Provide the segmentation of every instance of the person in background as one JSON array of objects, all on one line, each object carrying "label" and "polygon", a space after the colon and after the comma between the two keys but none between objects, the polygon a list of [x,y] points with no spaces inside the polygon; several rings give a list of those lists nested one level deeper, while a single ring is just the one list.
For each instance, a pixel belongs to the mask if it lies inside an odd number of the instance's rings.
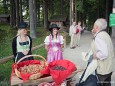
[{"label": "person in background", "polygon": [[74,21],[70,27],[69,30],[69,35],[71,38],[70,45],[71,50],[72,49],[76,47],[76,22]]},{"label": "person in background", "polygon": [[[27,34],[27,29],[28,25],[24,22],[20,22],[19,25],[18,29],[18,33],[17,33],[16,37],[13,38],[12,45],[12,49],[14,57],[14,62],[16,62],[23,57],[27,55],[31,55],[32,54],[31,50],[32,46],[32,40],[30,36],[28,35]],[[30,58],[27,58],[21,61],[29,60],[33,60],[33,57],[28,57]]]},{"label": "person in background", "polygon": [[81,34],[82,35],[86,29],[85,23],[84,25],[83,23]]},{"label": "person in background", "polygon": [[56,60],[59,60],[63,59],[62,53],[62,49],[64,41],[63,36],[60,35],[58,31],[59,31],[60,28],[55,24],[52,24],[51,27],[50,29],[49,27],[50,35],[46,37],[44,41],[45,43],[45,48],[47,52],[47,61],[48,63]]},{"label": "person in background", "polygon": [[94,38],[92,44],[92,48],[91,46],[93,53],[93,58],[96,59],[97,59],[97,66],[96,73],[98,77],[99,81],[99,84],[100,82],[102,86],[111,86],[111,77],[113,69],[113,63],[114,53],[114,49],[111,38],[110,38],[109,34],[105,31],[107,27],[107,21],[105,19],[101,18],[99,19],[97,19],[94,24],[92,31]]},{"label": "person in background", "polygon": [[80,32],[76,33],[77,43],[76,43],[79,48],[80,44],[80,41],[82,28],[81,26],[81,22],[79,21],[77,26],[76,24],[76,29],[79,29],[79,31]]}]

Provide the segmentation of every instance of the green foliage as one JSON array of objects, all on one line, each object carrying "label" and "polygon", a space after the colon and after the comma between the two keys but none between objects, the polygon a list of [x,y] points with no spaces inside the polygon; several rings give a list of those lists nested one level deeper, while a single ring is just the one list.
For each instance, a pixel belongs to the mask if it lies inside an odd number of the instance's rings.
[{"label": "green foliage", "polygon": [[32,40],[35,42],[33,42],[33,46],[38,45],[45,42],[44,41],[44,40],[47,35],[49,35],[49,31],[47,31],[42,27],[37,27],[37,38]]},{"label": "green foliage", "polygon": [[0,64],[0,86],[9,86],[10,80],[11,69],[12,61],[9,61],[4,64]]},{"label": "green foliage", "polygon": [[83,9],[83,1],[79,0],[80,1],[76,1],[76,5],[77,11],[81,12],[82,14],[84,10]]},{"label": "green foliage", "polygon": [[9,0],[0,0],[0,14],[8,14],[10,10],[9,11],[10,5],[9,4]]},{"label": "green foliage", "polygon": [[105,8],[105,3],[106,5],[105,0],[76,0],[76,4],[77,12],[78,12],[83,15],[79,16],[83,18],[80,19],[83,20],[85,22],[87,19],[88,21],[88,23],[90,26],[93,25],[94,21],[98,18],[100,17],[101,18],[105,18],[106,9]]},{"label": "green foliage", "polygon": [[[63,0],[63,4],[61,8],[61,1],[59,0],[52,0],[53,2],[53,7],[52,5],[53,11],[54,14],[53,15],[61,15],[60,14],[62,9],[64,15],[68,15],[69,17],[69,0]],[[51,15],[52,10],[51,9],[47,10],[49,11],[49,17],[53,16]],[[49,1],[49,8],[51,6]]]},{"label": "green foliage", "polygon": [[67,40],[67,45],[69,45],[71,37],[70,39],[70,36],[68,36],[66,42]]},{"label": "green foliage", "polygon": [[12,30],[10,26],[8,25],[0,25],[0,58],[2,58],[6,56],[11,55],[11,43],[12,39],[15,35],[16,34],[16,30]]},{"label": "green foliage", "polygon": [[4,12],[4,10],[2,6],[0,4],[0,14],[3,14]]},{"label": "green foliage", "polygon": [[45,59],[47,54],[45,48],[43,47],[38,49],[37,49],[33,51],[33,54],[40,55],[44,57]]}]

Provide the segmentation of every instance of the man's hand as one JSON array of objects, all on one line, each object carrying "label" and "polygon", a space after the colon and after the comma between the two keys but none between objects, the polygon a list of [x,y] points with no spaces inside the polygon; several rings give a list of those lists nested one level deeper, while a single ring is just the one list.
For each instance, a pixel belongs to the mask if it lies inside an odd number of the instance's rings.
[{"label": "man's hand", "polygon": [[93,59],[101,60],[96,56],[96,53],[93,54]]},{"label": "man's hand", "polygon": [[93,59],[97,59],[96,54],[95,52],[93,55]]}]

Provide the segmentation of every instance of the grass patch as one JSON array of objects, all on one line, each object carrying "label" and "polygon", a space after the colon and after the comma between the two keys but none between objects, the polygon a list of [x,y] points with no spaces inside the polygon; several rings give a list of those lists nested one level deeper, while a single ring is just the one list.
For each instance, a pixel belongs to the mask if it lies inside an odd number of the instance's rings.
[{"label": "grass patch", "polygon": [[11,42],[13,37],[15,36],[16,32],[17,31],[12,30],[10,26],[8,25],[0,25],[0,58],[4,58],[6,56],[11,55]]},{"label": "grass patch", "polygon": [[11,70],[11,66],[13,62],[11,61],[6,62],[8,63],[0,64],[0,86],[10,86],[10,76]]}]

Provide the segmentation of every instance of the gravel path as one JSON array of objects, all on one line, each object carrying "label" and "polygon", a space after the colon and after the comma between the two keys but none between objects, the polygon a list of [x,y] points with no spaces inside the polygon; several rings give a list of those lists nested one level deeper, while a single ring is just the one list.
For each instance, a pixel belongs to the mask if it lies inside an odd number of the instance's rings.
[{"label": "gravel path", "polygon": [[[81,68],[85,68],[87,63],[88,62],[83,61],[82,56],[82,52],[87,52],[89,50],[91,41],[92,40],[92,36],[91,32],[85,31],[84,32],[81,37],[80,43],[80,47],[77,47],[73,49],[70,49],[69,45],[68,44],[67,49],[66,47],[63,51],[64,60],[65,59],[69,60],[75,64],[78,69]],[[81,73],[77,73],[79,74],[75,74],[77,75],[73,78],[75,84],[76,83],[77,83],[79,79],[78,77],[82,74]],[[112,81],[114,81],[114,85],[113,83],[112,86],[115,86],[115,73],[113,73],[112,77]],[[115,41],[114,44],[115,46]]]},{"label": "gravel path", "polygon": [[91,32],[86,31],[82,34],[80,42],[80,47],[77,47],[73,49],[70,49],[69,44],[66,49],[65,48],[63,53],[64,59],[66,59],[72,61],[73,63],[77,65],[77,67],[84,68],[86,64],[86,61],[84,64],[84,61],[82,59],[82,54],[80,53],[85,52],[87,52],[89,50],[90,46],[90,45],[92,38]]}]

